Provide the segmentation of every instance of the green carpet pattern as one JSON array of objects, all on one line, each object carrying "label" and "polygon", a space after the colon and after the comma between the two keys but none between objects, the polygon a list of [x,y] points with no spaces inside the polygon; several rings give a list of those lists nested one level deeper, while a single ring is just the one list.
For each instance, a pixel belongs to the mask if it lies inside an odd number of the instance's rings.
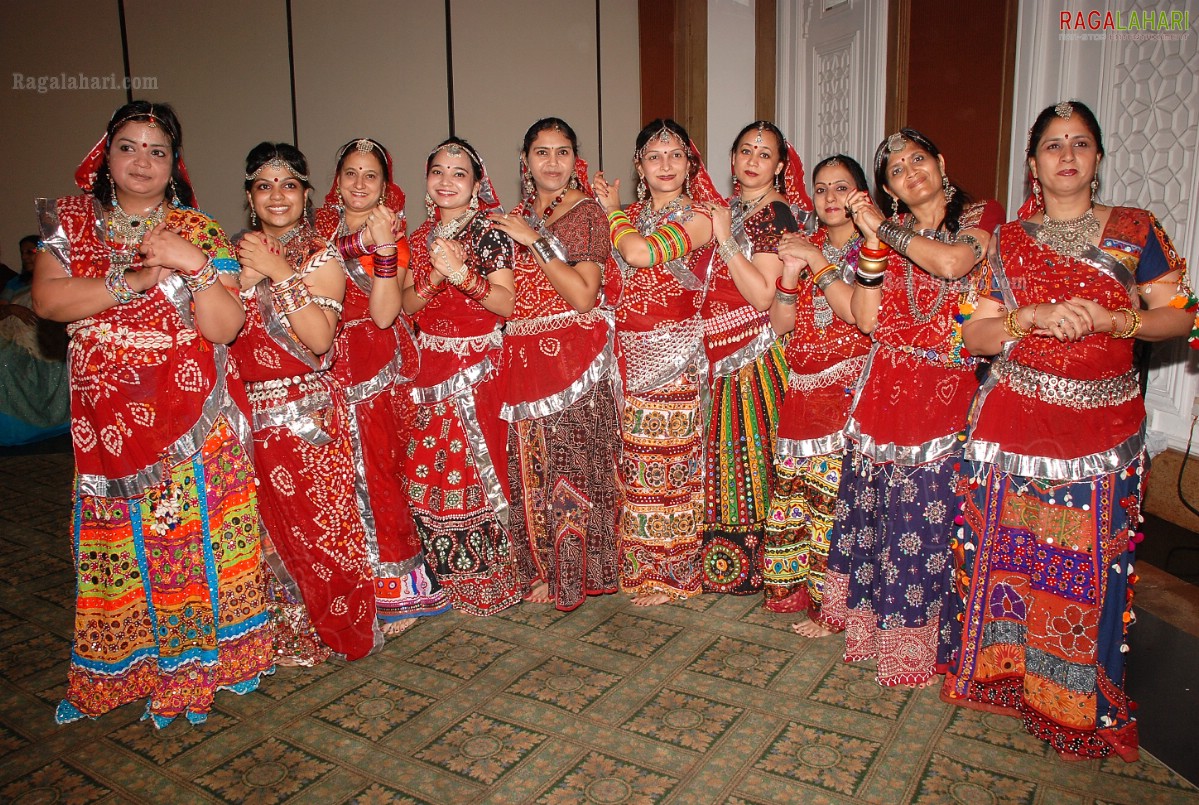
[{"label": "green carpet pattern", "polygon": [[69,455],[0,456],[0,686],[0,802],[474,803],[1020,803],[1199,803],[1199,791],[1146,754],[1134,765],[1116,759],[1064,764],[1015,719],[955,708],[940,702],[936,690],[881,689],[873,682],[873,667],[840,661],[841,638],[804,641],[786,629],[794,617],[764,613],[760,597],[703,596],[683,604],[639,609],[621,595],[593,599],[571,614],[528,603],[486,620],[453,613],[427,620],[389,643],[381,653],[353,664],[331,661],[315,669],[281,669],[250,695],[220,694],[209,721],[196,727],[179,720],[161,732],[139,719],[142,705],[132,704],[100,719],[57,727],[52,714],[65,689],[74,588],[68,533]]}]

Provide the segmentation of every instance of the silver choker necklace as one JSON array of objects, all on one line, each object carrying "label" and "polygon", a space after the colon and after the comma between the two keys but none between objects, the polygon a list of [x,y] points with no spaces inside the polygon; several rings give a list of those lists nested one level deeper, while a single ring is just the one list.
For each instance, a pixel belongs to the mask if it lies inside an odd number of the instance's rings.
[{"label": "silver choker necklace", "polygon": [[1070,219],[1054,219],[1045,214],[1043,222],[1035,233],[1035,239],[1063,256],[1077,257],[1083,254],[1090,244],[1091,239],[1099,235],[1100,225],[1090,207],[1083,215]]}]

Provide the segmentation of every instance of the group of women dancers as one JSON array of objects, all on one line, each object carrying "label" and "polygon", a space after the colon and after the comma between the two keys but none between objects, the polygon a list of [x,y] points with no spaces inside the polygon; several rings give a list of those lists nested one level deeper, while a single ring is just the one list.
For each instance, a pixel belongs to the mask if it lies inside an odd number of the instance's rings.
[{"label": "group of women dancers", "polygon": [[887,136],[873,156],[874,196],[858,161],[841,154],[817,162],[808,191],[800,158],[775,125],[761,120],[744,127],[730,150],[735,195],[721,198],[686,130],[670,119],[649,123],[635,140],[636,201],[624,207],[620,181],[590,176],[570,125],[551,117],[530,126],[520,150],[521,200],[506,212],[475,148],[451,136],[426,158],[425,221],[410,234],[388,151],[373,138],[352,139],[336,153],[335,181],[314,215],[308,160],[290,144],[262,142],[245,158],[249,228],[234,241],[197,207],[183,159],[180,125],[169,105],[134,102],[119,109],[75,176],[83,195],[38,203],[42,239],[32,294],[40,316],[69,323],[75,482],[73,533],[78,582],[75,638],[62,722],[144,699],[154,722],[205,718],[217,689],[250,690],[275,664],[363,658],[420,618],[453,609],[486,616],[526,600],[573,610],[592,595],[625,591],[644,607],[705,593],[762,594],[768,611],[806,614],[793,629],[808,638],[844,631],[846,660],[876,659],[879,684],[925,687],[945,677],[941,695],[957,703],[1015,715],[1065,757],[1137,756],[1136,728],[1122,687],[1144,469],[1144,408],[1132,356],[1133,339],[1161,340],[1190,332],[1195,308],[1182,261],[1152,213],[1097,203],[1102,132],[1088,107],[1069,101],[1043,110],[1030,131],[1027,155],[1033,193],[1016,221],[953,184],[937,146],[911,128]]}]

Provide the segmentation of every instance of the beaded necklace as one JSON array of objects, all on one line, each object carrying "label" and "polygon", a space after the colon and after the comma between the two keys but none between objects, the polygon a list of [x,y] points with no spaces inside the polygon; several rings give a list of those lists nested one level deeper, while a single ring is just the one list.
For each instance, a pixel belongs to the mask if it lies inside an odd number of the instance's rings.
[{"label": "beaded necklace", "polygon": [[130,215],[117,203],[107,213],[107,235],[110,242],[119,243],[128,248],[140,243],[146,233],[158,225],[165,217],[164,202],[160,201],[153,209],[148,211],[143,215]]},{"label": "beaded necklace", "polygon": [[558,194],[546,208],[541,215],[541,219],[543,223],[548,223],[555,209],[565,198],[570,189],[569,186],[563,188],[562,192]]},{"label": "beaded necklace", "polygon": [[[916,300],[913,272],[913,264],[911,259],[903,256],[905,275],[905,288],[910,311],[915,322],[921,324],[927,324],[933,319],[944,303],[951,286],[958,287],[958,281],[934,277],[938,282],[938,288],[937,295],[930,309],[926,311],[921,310]],[[946,231],[925,229],[917,231],[916,235],[944,243],[950,242],[950,235]],[[910,215],[904,215],[904,227],[909,230],[913,229],[914,217]]]},{"label": "beaded necklace", "polygon": [[736,207],[733,212],[733,214],[743,220],[747,219],[753,210],[772,192],[773,188],[769,188],[756,198],[750,201],[745,201],[742,197],[738,197],[734,203]]},{"label": "beaded necklace", "polygon": [[843,268],[845,267],[848,252],[852,249],[856,241],[861,239],[860,233],[855,229],[844,245],[840,248],[833,246],[831,240],[827,236],[824,244],[821,248],[822,253],[829,262]]}]

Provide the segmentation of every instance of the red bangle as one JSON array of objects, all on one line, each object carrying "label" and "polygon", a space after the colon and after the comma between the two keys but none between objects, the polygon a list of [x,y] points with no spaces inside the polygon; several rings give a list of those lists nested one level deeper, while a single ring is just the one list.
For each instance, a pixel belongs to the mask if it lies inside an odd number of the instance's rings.
[{"label": "red bangle", "polygon": [[776,279],[776,289],[783,294],[791,295],[798,294],[799,290],[798,284],[795,288],[788,288],[783,285],[781,276]]},{"label": "red bangle", "polygon": [[884,244],[880,249],[874,249],[863,246],[860,250],[861,254],[871,259],[882,259],[887,257],[894,251],[888,244]]}]

